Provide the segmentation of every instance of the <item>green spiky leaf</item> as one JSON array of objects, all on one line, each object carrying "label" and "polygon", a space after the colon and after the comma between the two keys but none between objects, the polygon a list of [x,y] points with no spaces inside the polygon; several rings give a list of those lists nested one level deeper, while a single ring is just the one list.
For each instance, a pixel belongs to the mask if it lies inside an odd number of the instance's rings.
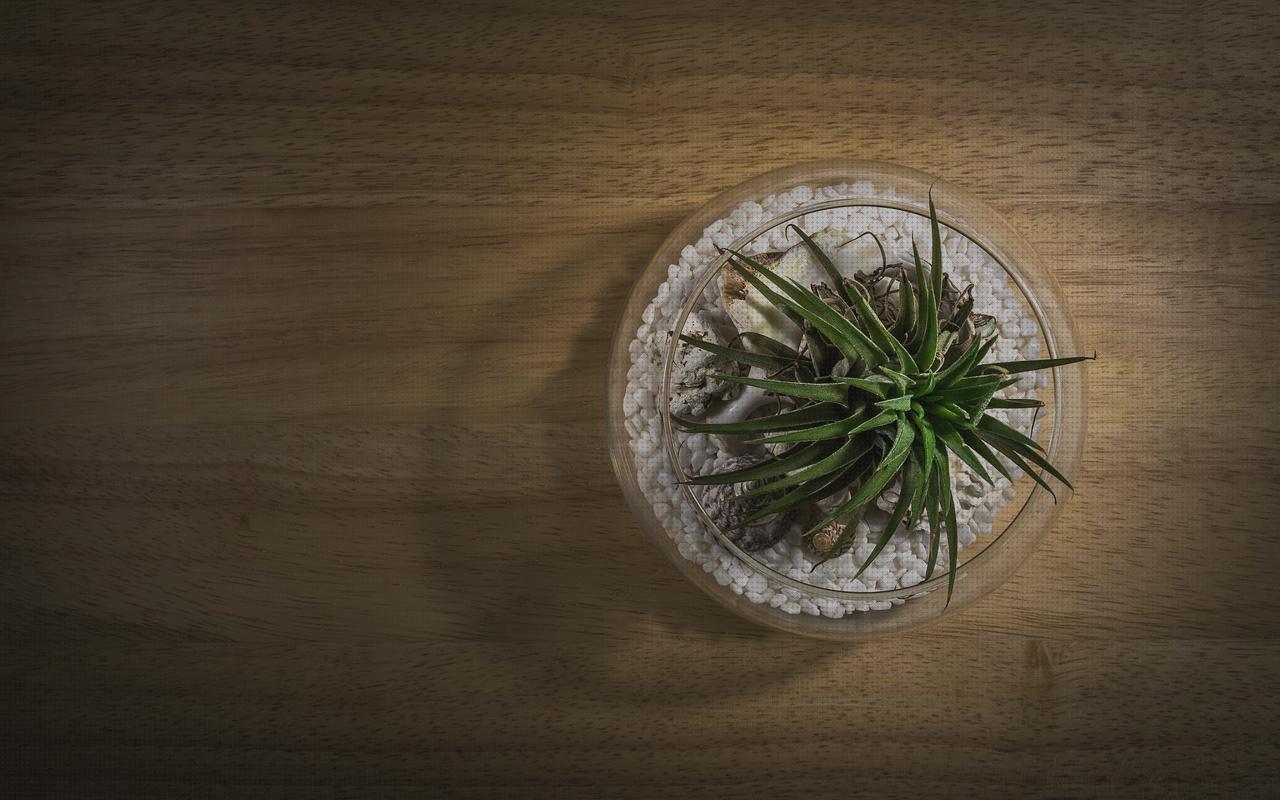
[{"label": "green spiky leaf", "polygon": [[914,465],[909,454],[907,467],[903,470],[903,479],[899,496],[875,546],[858,570],[854,577],[856,580],[872,564],[891,539],[906,515],[915,496],[915,481],[918,471],[913,469]]},{"label": "green spiky leaf", "polygon": [[1029,398],[994,398],[988,403],[988,408],[1005,409],[1040,408],[1044,407],[1044,402],[1037,399]]},{"label": "green spiky leaf", "polygon": [[922,413],[917,414],[913,408],[913,415],[923,450],[921,460],[923,475],[922,480],[927,483],[931,476],[935,450],[935,434],[933,426]]},{"label": "green spiky leaf", "polygon": [[931,534],[930,545],[926,567],[925,579],[930,578],[935,570],[941,535],[941,527],[939,523],[941,516],[940,506],[941,480],[942,471],[934,469],[926,497],[925,508],[928,526]]},{"label": "green spiky leaf", "polygon": [[900,397],[890,398],[874,403],[875,406],[886,410],[906,412],[910,409],[912,400],[910,396],[902,396]]},{"label": "green spiky leaf", "polygon": [[885,398],[888,390],[894,387],[894,383],[890,380],[881,376],[872,375],[865,377],[855,377],[837,376],[836,380],[864,391],[878,399]]},{"label": "green spiky leaf", "polygon": [[1037,359],[1013,362],[999,362],[981,365],[985,369],[994,369],[1001,370],[1009,374],[1020,373],[1058,367],[1095,359],[1096,356],[1084,356],[1048,359]]},{"label": "green spiky leaf", "polygon": [[852,497],[821,522],[811,528],[810,533],[820,529],[844,516],[856,507],[876,498],[887,483],[897,474],[905,460],[914,437],[914,428],[899,414],[898,419],[897,433],[892,447],[869,478],[853,493]]},{"label": "green spiky leaf", "polygon": [[912,383],[911,379],[901,372],[892,369],[886,366],[879,367],[880,372],[890,379],[899,390],[904,393],[908,392]]},{"label": "green spiky leaf", "polygon": [[855,290],[847,292],[852,298],[851,302],[870,338],[884,354],[894,354],[902,371],[913,372],[917,371],[917,365],[915,360],[898,339],[893,336],[876,314],[864,293],[867,289],[858,284]]},{"label": "green spiky leaf", "polygon": [[933,363],[937,350],[937,343],[940,332],[938,325],[938,299],[932,285],[932,280],[926,273],[914,240],[912,244],[913,257],[916,269],[917,284],[921,292],[918,333],[920,344],[915,361],[929,369]]},{"label": "green spiky leaf", "polygon": [[969,383],[972,379],[968,378],[945,389],[936,392],[925,399],[931,402],[963,404],[975,401],[989,402],[995,392],[1018,382],[1016,378],[1001,380],[998,375],[989,380],[976,381]]},{"label": "green spiky leaf", "polygon": [[994,483],[971,448],[965,443],[957,429],[943,421],[939,421],[934,425],[938,437],[949,450],[954,453],[980,477],[989,484]]},{"label": "green spiky leaf", "polygon": [[965,443],[977,454],[990,464],[995,467],[998,472],[1011,482],[1013,481],[1012,476],[999,457],[974,430],[961,430],[960,434]]},{"label": "green spiky leaf", "polygon": [[854,428],[850,431],[850,435],[856,435],[863,432],[891,424],[897,416],[896,412],[889,411],[885,411],[872,417]]},{"label": "green spiky leaf", "polygon": [[785,442],[818,441],[855,435],[861,432],[860,427],[867,419],[865,409],[857,408],[847,417],[828,423],[750,440],[751,444],[768,444]]},{"label": "green spiky leaf", "polygon": [[1056,501],[1056,494],[1052,488],[1027,461],[1022,454],[1025,450],[1021,451],[1015,447],[1013,442],[991,434],[985,431],[976,431],[980,437],[1007,458],[1042,487],[1046,489]]},{"label": "green spiky leaf", "polygon": [[749,433],[770,433],[793,429],[836,419],[842,410],[837,404],[820,403],[805,406],[801,408],[772,415],[734,422],[720,423],[702,423],[672,415],[672,420],[682,429],[692,433],[736,434]]},{"label": "green spiky leaf", "polygon": [[939,507],[945,526],[948,543],[948,553],[949,561],[947,602],[948,606],[953,594],[955,581],[958,570],[958,545],[957,526],[954,499],[951,489],[947,460],[941,452],[938,459],[939,489]]},{"label": "green spiky leaf", "polygon": [[899,298],[899,306],[898,315],[890,332],[903,343],[908,342],[910,336],[914,330],[914,323],[916,311],[915,293],[911,282],[901,275],[898,280]]},{"label": "green spiky leaf", "polygon": [[740,333],[738,338],[745,344],[753,347],[760,353],[780,358],[792,362],[800,360],[801,356],[795,349],[786,344],[766,335],[751,331]]},{"label": "green spiky leaf", "polygon": [[692,478],[687,482],[694,485],[719,485],[746,482],[774,477],[808,465],[822,458],[830,452],[830,448],[826,443],[816,442],[811,444],[798,446],[781,456],[745,468]]},{"label": "green spiky leaf", "polygon": [[710,378],[764,389],[782,395],[828,403],[847,404],[848,396],[848,388],[838,383],[812,383],[717,374],[710,374]]},{"label": "green spiky leaf", "polygon": [[766,518],[802,505],[811,505],[840,491],[851,483],[859,481],[865,470],[859,463],[855,463],[845,470],[825,479],[820,478],[798,486],[789,493],[748,516],[730,528],[741,528]]},{"label": "green spiky leaf", "polygon": [[1035,450],[1043,450],[1038,442],[990,415],[983,415],[978,422],[978,427],[987,432],[1020,444]]},{"label": "green spiky leaf", "polygon": [[997,337],[992,336],[984,341],[979,337],[974,337],[962,354],[957,360],[937,373],[937,386],[942,389],[948,388],[955,381],[967,377],[975,364],[979,363],[980,361],[995,343]]},{"label": "green spiky leaf", "polygon": [[944,283],[943,272],[943,256],[941,244],[940,227],[936,208],[932,198],[932,189],[929,193],[929,205],[931,236],[931,266],[932,289],[935,300],[940,302]]},{"label": "green spiky leaf", "polygon": [[776,493],[780,490],[829,474],[843,468],[857,460],[867,453],[873,445],[870,441],[864,442],[855,439],[849,439],[831,455],[815,463],[779,479],[737,495],[742,498]]},{"label": "green spiky leaf", "polygon": [[[983,437],[990,441],[994,438],[1003,440],[1007,446],[1019,455],[1040,467],[1069,488],[1074,488],[1070,483],[1044,456],[1038,447],[1033,447],[1022,441],[997,433],[992,433],[990,428],[985,428],[980,432],[986,435]],[[1034,441],[1022,437],[1026,441]],[[1005,426],[1010,431],[1017,432]],[[1008,452],[1005,448],[1001,452]],[[984,416],[984,420],[990,418]]]}]

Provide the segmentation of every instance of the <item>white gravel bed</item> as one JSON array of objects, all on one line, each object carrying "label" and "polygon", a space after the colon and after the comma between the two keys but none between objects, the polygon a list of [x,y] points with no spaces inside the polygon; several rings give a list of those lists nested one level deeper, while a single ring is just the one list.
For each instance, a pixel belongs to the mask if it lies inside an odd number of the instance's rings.
[{"label": "white gravel bed", "polygon": [[[661,417],[663,368],[670,331],[690,290],[716,255],[716,246],[728,247],[773,216],[807,204],[845,197],[895,199],[893,187],[875,187],[865,183],[817,188],[803,186],[739,206],[729,216],[708,226],[699,240],[686,246],[644,313],[630,348],[631,363],[624,406],[625,424],[635,458],[639,485],[682,556],[708,571],[724,589],[785,611],[838,618],[848,613],[888,609],[891,602],[815,597],[766,577],[721,546],[705,526],[672,473],[664,443]],[[853,550],[814,569],[815,560],[794,535],[752,555],[762,563],[780,573],[813,586],[853,593],[884,591],[913,586],[923,580],[930,536],[922,522],[911,531],[901,528],[871,566],[857,579],[852,577],[870,552],[885,515],[873,512],[857,528]],[[1003,270],[971,241],[943,227],[944,267],[958,286],[974,283],[975,311],[995,316],[1001,333],[988,359],[1001,361],[1040,357],[1039,329],[1027,313]],[[852,237],[868,230],[878,236],[891,256],[909,256],[912,237],[924,247],[930,239],[927,219],[890,209],[846,208],[812,213],[796,222],[811,233],[828,227]],[[952,456],[951,469],[961,549],[989,530],[1001,509],[1017,496],[1011,484],[998,476],[994,488],[981,481]],[[684,470],[694,475],[719,471],[732,456],[719,435],[686,435],[678,453]],[[750,245],[748,251],[784,250],[796,244],[780,225]],[[1031,372],[1003,394],[1030,397],[1047,386],[1047,376]],[[704,292],[703,313],[724,315],[718,279],[713,279]],[[991,411],[1022,431],[1030,432],[1031,410]],[[949,566],[943,546],[936,575]]]}]

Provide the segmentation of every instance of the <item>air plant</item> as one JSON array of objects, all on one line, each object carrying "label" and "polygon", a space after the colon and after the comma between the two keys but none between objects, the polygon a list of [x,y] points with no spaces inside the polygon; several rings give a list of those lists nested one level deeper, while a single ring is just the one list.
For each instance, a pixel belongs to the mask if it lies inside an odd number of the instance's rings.
[{"label": "air plant", "polygon": [[[1071,484],[1046,458],[1041,444],[987,413],[989,409],[1042,407],[1040,400],[997,398],[998,391],[1016,382],[1012,375],[1075,363],[1089,358],[1081,356],[983,364],[998,335],[993,319],[973,311],[972,285],[959,291],[943,271],[943,253],[937,212],[930,198],[931,259],[923,260],[913,240],[911,264],[882,262],[878,270],[844,277],[816,241],[797,226],[791,225],[831,281],[805,286],[768,268],[761,260],[730,249],[726,265],[801,330],[796,348],[759,333],[744,334],[731,346],[682,335],[683,342],[760,371],[768,377],[716,374],[714,379],[761,388],[787,401],[772,415],[731,422],[698,422],[674,416],[673,421],[687,431],[751,437],[748,443],[771,445],[776,454],[761,463],[688,481],[697,485],[748,484],[737,500],[751,503],[753,510],[726,527],[733,530],[802,508],[817,509],[821,518],[804,533],[808,543],[821,533],[823,562],[850,549],[857,521],[896,479],[900,488],[884,529],[857,574],[868,568],[904,521],[908,529],[924,517],[931,534],[925,579],[932,577],[944,533],[949,555],[948,603],[954,589],[958,543],[956,513],[947,457],[952,452],[982,480],[993,483],[986,466],[1012,480],[1005,458],[1057,498],[1040,469],[1069,488]],[[818,504],[835,496],[838,500],[828,514]]]}]

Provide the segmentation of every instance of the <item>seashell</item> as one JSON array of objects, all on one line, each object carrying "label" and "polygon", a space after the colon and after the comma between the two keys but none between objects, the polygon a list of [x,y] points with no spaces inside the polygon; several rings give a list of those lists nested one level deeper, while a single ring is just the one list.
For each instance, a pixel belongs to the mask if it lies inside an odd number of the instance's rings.
[{"label": "seashell", "polygon": [[[699,500],[707,514],[730,540],[746,551],[751,552],[771,547],[794,530],[800,530],[800,513],[794,510],[771,516],[747,526],[731,529],[733,525],[777,499],[776,494],[740,499],[738,495],[762,485],[763,481],[751,481],[737,484],[723,484],[700,487]],[[756,458],[734,458],[724,468],[730,470],[746,467],[759,462]]]},{"label": "seashell", "polygon": [[877,508],[890,514],[900,499],[901,493],[902,482],[899,476],[881,491],[874,502]]},{"label": "seashell", "polygon": [[846,524],[834,522],[804,537],[805,542],[816,556],[825,558],[831,553],[839,538],[846,529]]},{"label": "seashell", "polygon": [[[732,360],[689,345],[681,344],[677,351],[671,379],[672,395],[670,402],[670,413],[687,418],[702,417],[713,403],[736,396],[741,390],[740,385],[710,378],[710,374],[742,375],[747,371],[743,366]],[[687,318],[684,330],[686,335],[723,346],[726,342],[704,313],[694,312]]]}]

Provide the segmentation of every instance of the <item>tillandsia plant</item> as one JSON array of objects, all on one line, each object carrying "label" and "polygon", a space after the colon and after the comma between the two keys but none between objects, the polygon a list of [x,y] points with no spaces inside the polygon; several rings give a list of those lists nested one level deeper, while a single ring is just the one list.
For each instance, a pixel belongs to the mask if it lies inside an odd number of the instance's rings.
[{"label": "tillandsia plant", "polygon": [[831,281],[805,287],[741,252],[728,251],[727,266],[803,333],[796,348],[756,332],[741,337],[742,348],[682,335],[682,342],[763,372],[766,378],[720,373],[711,378],[763,389],[788,401],[771,415],[732,422],[697,422],[673,415],[673,421],[687,431],[751,437],[748,443],[770,445],[775,454],[761,463],[692,479],[689,483],[707,486],[747,485],[734,501],[749,504],[750,514],[737,513],[727,529],[738,529],[803,508],[829,510],[804,533],[805,541],[818,550],[824,561],[850,550],[857,522],[894,481],[900,487],[883,530],[857,575],[873,562],[903,522],[909,528],[925,517],[931,534],[925,579],[933,574],[944,534],[949,555],[948,603],[954,589],[958,545],[956,515],[947,456],[952,452],[981,479],[993,483],[986,466],[1013,480],[1002,456],[1056,496],[1041,470],[1070,488],[1068,480],[1046,459],[1041,444],[987,413],[988,409],[1042,407],[1040,400],[997,398],[998,391],[1016,382],[1015,374],[1072,364],[1089,358],[1081,356],[983,364],[998,335],[994,319],[973,311],[972,285],[958,291],[944,271],[938,214],[930,197],[931,259],[923,260],[913,240],[911,264],[882,262],[874,272],[842,276],[828,254],[800,227],[791,226]]}]

